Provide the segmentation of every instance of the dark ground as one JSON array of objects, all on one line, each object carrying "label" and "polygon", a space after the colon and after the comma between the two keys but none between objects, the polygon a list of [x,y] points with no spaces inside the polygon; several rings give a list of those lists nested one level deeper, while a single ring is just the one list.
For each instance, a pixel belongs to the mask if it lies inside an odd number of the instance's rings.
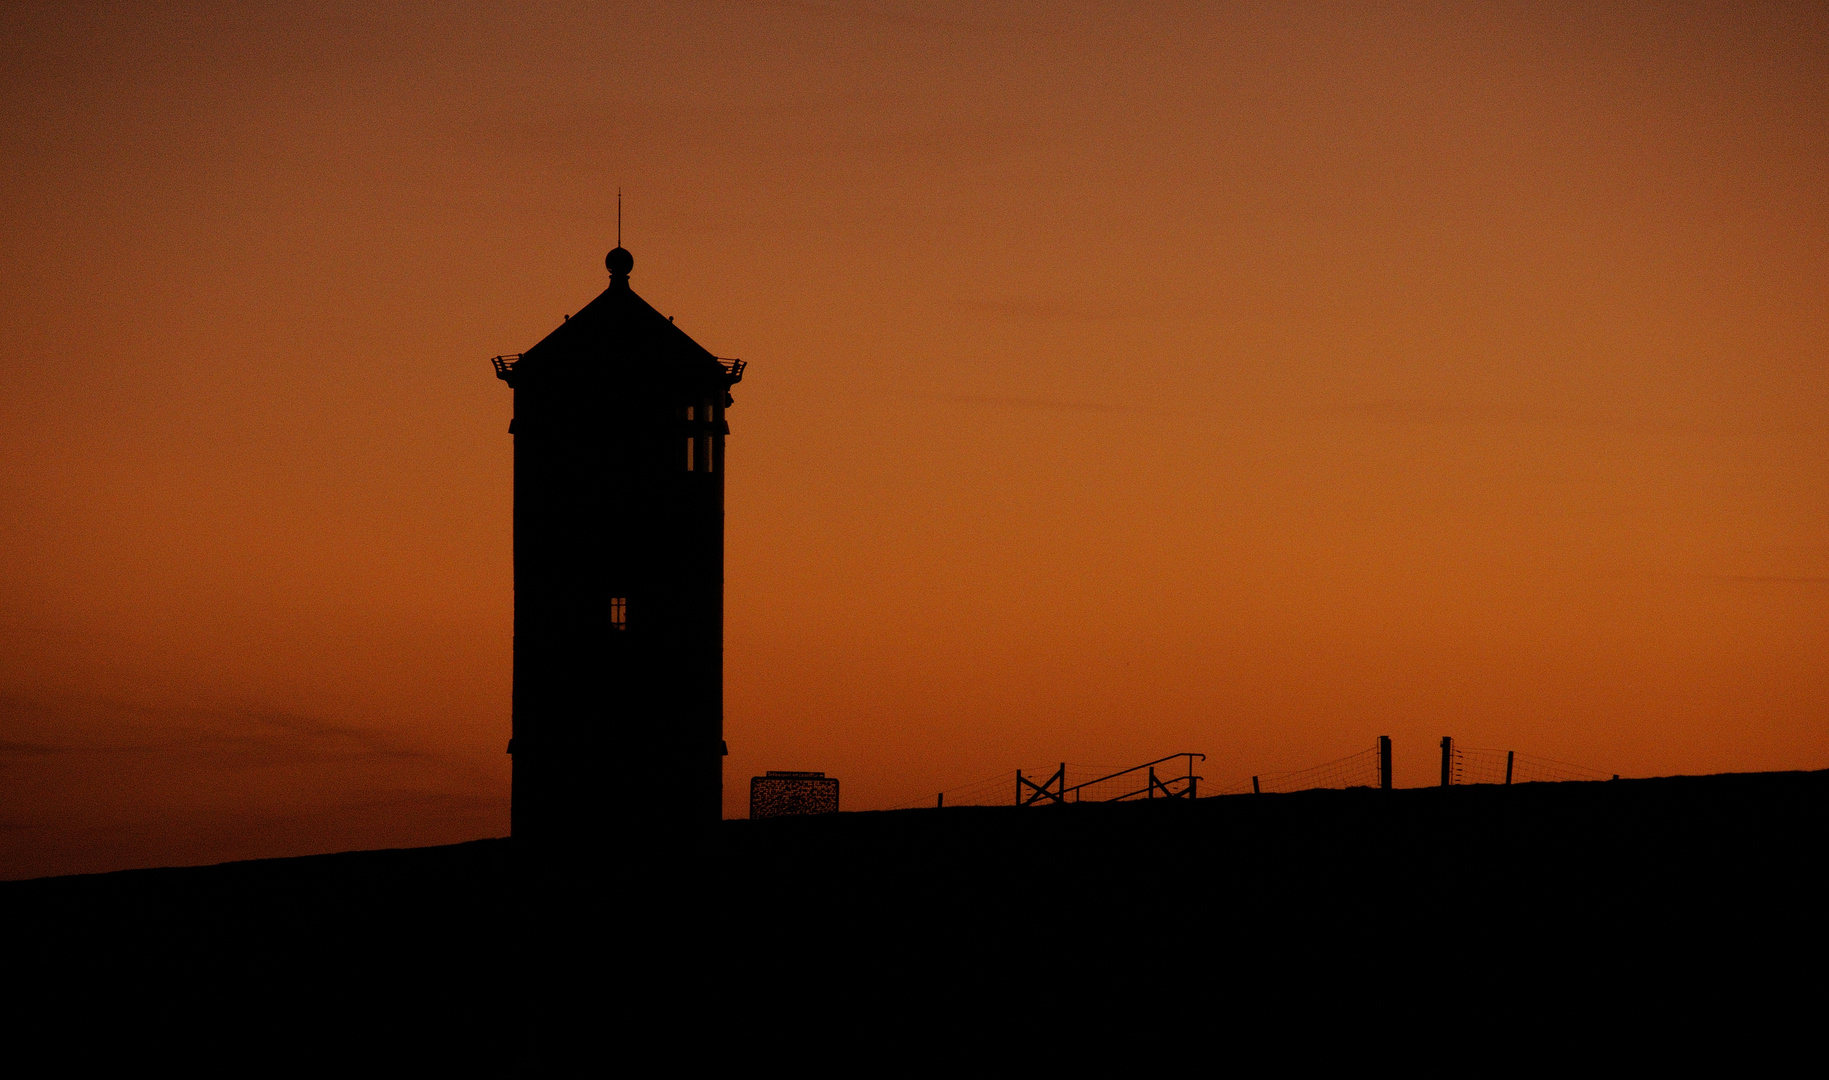
[{"label": "dark ground", "polygon": [[14,930],[13,968],[42,964],[50,977],[115,987],[206,986],[259,998],[333,986],[357,1001],[477,996],[523,1001],[558,988],[635,987],[647,1008],[714,997],[753,1017],[806,995],[842,1011],[867,998],[1031,1002],[1088,995],[1254,1009],[1379,986],[1392,994],[1459,986],[1476,996],[1552,993],[1594,1011],[1684,992],[1771,994],[1795,974],[1807,1002],[1819,1003],[1829,771],[1444,789],[1358,790],[1066,807],[928,809],[722,823],[697,854],[643,860],[627,838],[613,838],[601,864],[568,859],[559,871],[526,864],[509,840],[0,883],[0,914]]}]

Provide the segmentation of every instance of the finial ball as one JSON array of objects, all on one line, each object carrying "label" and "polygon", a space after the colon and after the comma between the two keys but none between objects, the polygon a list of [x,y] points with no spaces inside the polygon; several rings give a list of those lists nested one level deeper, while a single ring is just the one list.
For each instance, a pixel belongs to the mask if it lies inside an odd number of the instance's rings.
[{"label": "finial ball", "polygon": [[605,260],[606,267],[613,276],[625,276],[630,273],[633,263],[633,258],[630,252],[619,246],[608,253]]}]

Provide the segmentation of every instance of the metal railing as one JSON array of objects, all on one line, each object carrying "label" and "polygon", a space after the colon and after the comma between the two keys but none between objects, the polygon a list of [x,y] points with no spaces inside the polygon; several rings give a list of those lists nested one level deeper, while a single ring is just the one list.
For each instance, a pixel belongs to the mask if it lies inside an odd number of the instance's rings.
[{"label": "metal railing", "polygon": [[[491,360],[498,378],[511,384],[517,366],[524,354],[517,353],[494,356]],[[743,359],[717,357],[717,361],[724,369],[731,384],[739,382],[747,365]]]},{"label": "metal railing", "polygon": [[[1193,773],[1194,759],[1206,760],[1204,754],[1183,752],[1121,770],[1071,786],[1066,785],[1066,764],[1062,763],[1057,771],[1040,784],[1030,780],[1019,770],[1016,775],[1016,806],[1028,806],[1044,800],[1062,804],[1069,802],[1117,802],[1140,797],[1152,799],[1159,797],[1192,799],[1196,797],[1200,777]],[[1155,767],[1181,758],[1186,760],[1185,771],[1179,776],[1159,777]],[[1112,795],[1097,790],[1103,784],[1120,789],[1121,793]],[[1122,783],[1112,783],[1139,773],[1146,774]],[[1143,787],[1133,787],[1139,781],[1145,782]]]}]

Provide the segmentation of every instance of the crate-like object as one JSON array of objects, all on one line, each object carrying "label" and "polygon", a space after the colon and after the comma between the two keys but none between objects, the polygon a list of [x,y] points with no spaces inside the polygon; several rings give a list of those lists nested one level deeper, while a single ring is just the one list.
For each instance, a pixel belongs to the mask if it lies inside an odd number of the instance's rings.
[{"label": "crate-like object", "polygon": [[750,819],[835,813],[839,808],[839,779],[826,777],[822,772],[770,771],[763,776],[753,777],[751,782]]}]

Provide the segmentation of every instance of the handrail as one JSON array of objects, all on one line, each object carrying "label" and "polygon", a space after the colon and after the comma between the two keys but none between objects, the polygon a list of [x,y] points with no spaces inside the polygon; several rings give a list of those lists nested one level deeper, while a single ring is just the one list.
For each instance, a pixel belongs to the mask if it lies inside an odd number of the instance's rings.
[{"label": "handrail", "polygon": [[1166,790],[1169,784],[1192,779],[1197,780],[1202,778],[1189,776],[1176,776],[1158,780],[1155,785],[1132,791],[1125,794],[1102,800],[1104,802],[1116,802],[1123,801],[1137,796],[1144,795],[1156,789]]},{"label": "handrail", "polygon": [[[1184,757],[1189,759],[1189,772],[1191,776],[1192,759],[1206,760],[1206,755],[1192,752],[1184,752],[1169,755],[1163,758],[1148,762],[1064,789],[1062,793],[1063,798],[1067,791],[1075,791],[1140,770],[1147,769],[1159,764]],[[1183,779],[1183,777],[1172,777],[1171,780]],[[1138,795],[1142,791],[1130,793]],[[1118,798],[1125,798],[1130,796],[1122,796]]]},{"label": "handrail", "polygon": [[[498,355],[491,359],[498,378],[508,382],[512,385],[513,377],[516,368],[524,353]],[[726,358],[715,358],[724,369],[731,384],[740,382],[747,362],[738,358]]]}]

